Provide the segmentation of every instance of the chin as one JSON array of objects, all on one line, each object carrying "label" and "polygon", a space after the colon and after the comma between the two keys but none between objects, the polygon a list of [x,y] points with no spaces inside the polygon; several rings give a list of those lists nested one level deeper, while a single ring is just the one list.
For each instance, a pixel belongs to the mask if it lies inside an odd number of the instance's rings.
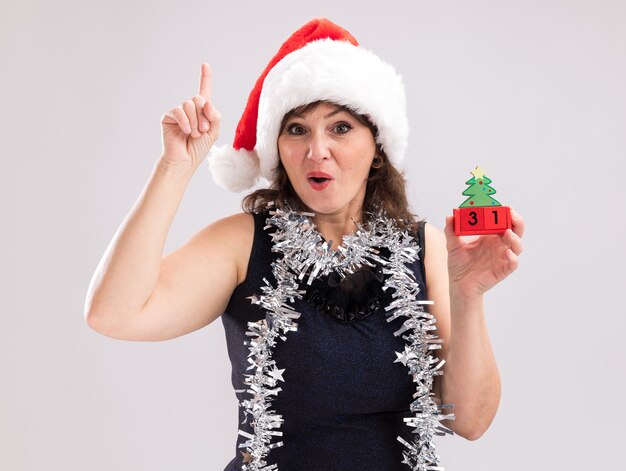
[{"label": "chin", "polygon": [[338,205],[328,199],[316,197],[317,198],[312,198],[302,197],[302,195],[298,195],[301,201],[304,205],[310,212],[326,214],[324,213],[330,213],[338,209]]},{"label": "chin", "polygon": [[312,212],[316,214],[334,214],[339,213],[346,209],[350,205],[344,202],[342,203],[329,199],[325,201],[318,199],[314,201],[308,200],[303,200],[303,202],[308,209]]},{"label": "chin", "polygon": [[[354,203],[354,199],[350,200],[345,200],[345,193],[341,195],[337,195],[330,192],[323,194],[325,192],[314,194],[310,194],[306,192],[301,193],[297,192],[298,196],[302,202],[309,210],[311,212],[318,214],[335,214],[346,210]],[[336,196],[343,196],[343,198],[339,198]],[[354,197],[358,198],[359,194]]]},{"label": "chin", "polygon": [[306,199],[300,198],[305,207],[308,208],[308,211],[316,213],[324,213],[328,212],[331,207],[328,203],[317,201],[313,201]]}]

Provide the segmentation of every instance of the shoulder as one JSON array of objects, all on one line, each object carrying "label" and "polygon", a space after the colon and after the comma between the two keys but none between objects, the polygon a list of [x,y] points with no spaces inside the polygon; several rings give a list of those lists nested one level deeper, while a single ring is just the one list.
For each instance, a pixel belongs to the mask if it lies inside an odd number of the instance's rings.
[{"label": "shoulder", "polygon": [[429,257],[429,253],[441,253],[442,250],[446,251],[446,240],[444,232],[438,228],[424,220],[418,220],[411,223],[412,231],[422,249],[422,256],[429,259],[434,257]]},{"label": "shoulder", "polygon": [[226,232],[238,233],[239,231],[254,230],[254,217],[252,213],[245,212],[241,212],[223,218],[216,221],[214,223]]},{"label": "shoulder", "polygon": [[198,233],[198,237],[202,238],[206,244],[215,244],[226,252],[235,262],[237,266],[237,274],[238,284],[244,280],[246,275],[249,256],[251,252],[254,238],[255,228],[254,217],[252,213],[240,212],[217,220],[208,225]]},{"label": "shoulder", "polygon": [[427,247],[435,247],[436,249],[445,248],[446,244],[446,240],[444,232],[440,229],[429,223],[424,222],[425,241]]},{"label": "shoulder", "polygon": [[254,231],[254,216],[250,213],[242,212],[219,219],[206,226],[200,233],[212,239],[217,238],[224,239],[224,241],[239,242],[253,235]]}]

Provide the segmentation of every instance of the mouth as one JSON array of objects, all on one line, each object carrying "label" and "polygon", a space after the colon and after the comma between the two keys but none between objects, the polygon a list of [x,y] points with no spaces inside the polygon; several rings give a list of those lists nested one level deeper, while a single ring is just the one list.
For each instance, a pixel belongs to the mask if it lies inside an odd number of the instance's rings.
[{"label": "mouth", "polygon": [[316,191],[320,191],[326,188],[333,180],[331,176],[322,172],[310,172],[307,176],[307,180],[312,188]]}]

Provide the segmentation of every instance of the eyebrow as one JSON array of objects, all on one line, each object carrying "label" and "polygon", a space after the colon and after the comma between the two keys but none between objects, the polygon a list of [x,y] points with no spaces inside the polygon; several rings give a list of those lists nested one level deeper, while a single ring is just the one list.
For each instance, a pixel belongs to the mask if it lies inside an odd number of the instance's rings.
[{"label": "eyebrow", "polygon": [[330,113],[324,116],[325,119],[327,119],[345,110],[338,108],[337,109]]},{"label": "eyebrow", "polygon": [[[346,110],[339,108],[336,109],[323,117],[325,119],[327,119],[335,115],[344,111]],[[304,113],[294,113],[292,116],[292,118],[300,118],[304,117]]]}]

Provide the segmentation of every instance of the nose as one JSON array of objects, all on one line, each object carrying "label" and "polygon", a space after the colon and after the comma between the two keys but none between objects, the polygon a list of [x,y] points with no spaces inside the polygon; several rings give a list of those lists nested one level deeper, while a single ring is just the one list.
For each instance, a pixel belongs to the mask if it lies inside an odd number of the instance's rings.
[{"label": "nose", "polygon": [[317,133],[313,132],[310,138],[306,157],[316,162],[324,160],[330,158],[330,151],[328,139],[324,134],[319,132]]}]

